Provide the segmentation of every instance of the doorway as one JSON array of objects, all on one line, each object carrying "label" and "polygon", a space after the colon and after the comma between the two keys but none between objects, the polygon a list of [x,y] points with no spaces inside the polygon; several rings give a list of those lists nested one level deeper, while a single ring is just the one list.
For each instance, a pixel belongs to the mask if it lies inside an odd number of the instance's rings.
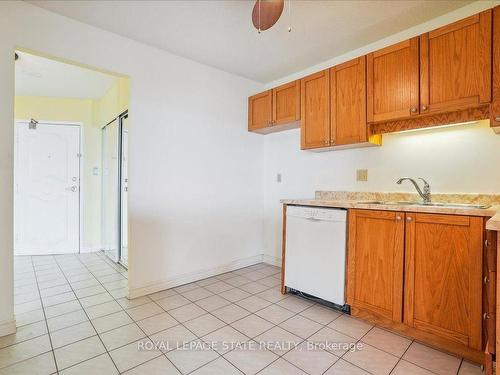
[{"label": "doorway", "polygon": [[14,245],[15,255],[40,255],[78,253],[80,249],[80,159],[81,129],[80,124],[35,122],[37,121],[17,121],[15,125],[15,160],[14,181],[15,185],[14,204],[14,224],[15,232]]},{"label": "doorway", "polygon": [[104,251],[106,255],[114,261],[120,263],[127,268],[128,264],[128,205],[127,201],[128,197],[128,112],[126,111],[105,126],[102,130],[102,169],[103,173],[102,182],[102,234]]}]

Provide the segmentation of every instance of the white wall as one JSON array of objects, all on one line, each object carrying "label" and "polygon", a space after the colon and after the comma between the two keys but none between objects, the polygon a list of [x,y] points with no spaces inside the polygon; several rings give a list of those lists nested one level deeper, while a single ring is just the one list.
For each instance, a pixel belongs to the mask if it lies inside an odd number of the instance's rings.
[{"label": "white wall", "polygon": [[0,181],[0,258],[0,322],[12,319],[12,204],[14,65],[13,53],[16,46],[25,48],[114,72],[125,74],[131,77],[129,169],[130,258],[129,283],[132,290],[243,259],[262,254],[262,208],[263,194],[262,177],[263,137],[246,132],[247,96],[261,89],[260,84],[202,65],[60,16],[22,2],[0,2]]},{"label": "white wall", "polygon": [[[489,121],[481,121],[473,124],[439,129],[425,130],[383,136],[383,146],[379,147],[323,152],[300,151],[300,138],[298,130],[270,135],[265,138],[265,223],[264,228],[266,255],[272,258],[281,258],[281,210],[280,199],[291,198],[312,198],[316,190],[376,191],[387,192],[396,191],[415,192],[412,185],[398,185],[394,182],[401,176],[423,177],[428,180],[434,193],[483,193],[500,194],[500,142],[500,136],[495,134],[489,127]],[[368,182],[356,182],[356,169],[368,169]],[[282,182],[277,184],[276,173],[282,173]]]}]

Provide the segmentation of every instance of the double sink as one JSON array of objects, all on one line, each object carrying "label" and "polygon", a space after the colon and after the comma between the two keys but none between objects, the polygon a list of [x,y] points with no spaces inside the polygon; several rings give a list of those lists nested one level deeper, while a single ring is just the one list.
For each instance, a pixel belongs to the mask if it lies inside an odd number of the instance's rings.
[{"label": "double sink", "polygon": [[461,203],[435,203],[433,202],[427,203],[416,201],[363,201],[358,203],[364,204],[387,205],[410,205],[430,207],[456,208],[463,209],[486,209],[492,206],[490,205],[463,204]]}]

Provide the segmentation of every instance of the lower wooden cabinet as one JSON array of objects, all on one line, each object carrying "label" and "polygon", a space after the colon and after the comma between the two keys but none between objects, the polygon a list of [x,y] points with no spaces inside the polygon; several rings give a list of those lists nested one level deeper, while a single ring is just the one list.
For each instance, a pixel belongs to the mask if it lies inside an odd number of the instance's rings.
[{"label": "lower wooden cabinet", "polygon": [[353,315],[371,319],[375,322],[401,331],[406,334],[477,361],[483,346],[483,238],[484,223],[483,218],[465,216],[351,209],[349,213],[349,234],[347,284],[347,301],[351,307]]},{"label": "lower wooden cabinet", "polygon": [[349,239],[348,262],[347,301],[351,307],[360,307],[391,320],[402,322],[403,296],[404,223],[403,218],[405,214],[389,211],[351,210],[349,214]]},{"label": "lower wooden cabinet", "polygon": [[405,279],[404,321],[406,325],[461,344],[477,350],[481,350],[482,324],[482,294],[483,252],[482,248],[483,226],[483,219],[479,217],[414,213],[406,213]]}]

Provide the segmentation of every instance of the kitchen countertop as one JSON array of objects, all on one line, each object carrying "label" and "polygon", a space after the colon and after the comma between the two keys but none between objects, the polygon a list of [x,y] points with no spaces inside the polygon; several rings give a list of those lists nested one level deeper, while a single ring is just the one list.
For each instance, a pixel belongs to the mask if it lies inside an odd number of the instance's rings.
[{"label": "kitchen countertop", "polygon": [[378,204],[370,203],[370,201],[418,201],[414,194],[396,193],[368,193],[346,192],[316,192],[316,197],[309,199],[287,199],[281,200],[281,203],[289,205],[301,205],[319,207],[348,208],[379,210],[449,214],[488,217],[492,218],[487,221],[486,229],[500,231],[500,196],[496,195],[449,194],[439,194],[433,196],[435,202],[484,204],[491,204],[491,207],[485,209],[453,207],[394,204]]}]

